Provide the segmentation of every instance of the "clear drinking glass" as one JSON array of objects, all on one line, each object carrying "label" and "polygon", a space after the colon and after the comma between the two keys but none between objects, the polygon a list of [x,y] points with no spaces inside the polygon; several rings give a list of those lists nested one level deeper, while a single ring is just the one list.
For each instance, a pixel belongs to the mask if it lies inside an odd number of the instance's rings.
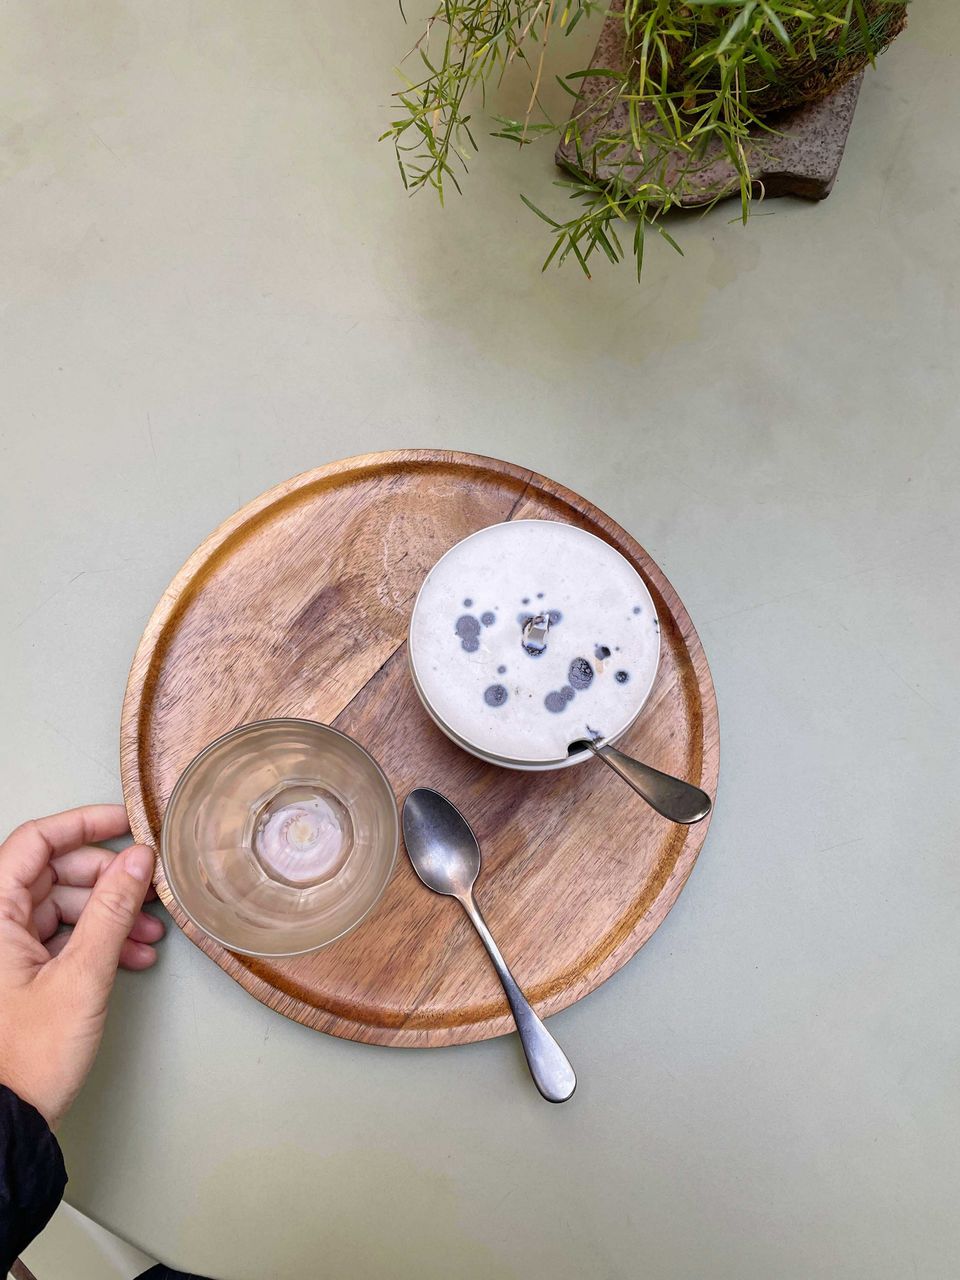
[{"label": "clear drinking glass", "polygon": [[364,749],[339,731],[312,721],[287,718],[260,721],[235,728],[206,747],[187,767],[174,788],[163,819],[160,856],[169,887],[182,909],[199,928],[232,951],[261,956],[293,955],[317,949],[346,934],[370,912],[384,890],[393,869],[398,848],[399,820],[395,796],[382,770]]}]

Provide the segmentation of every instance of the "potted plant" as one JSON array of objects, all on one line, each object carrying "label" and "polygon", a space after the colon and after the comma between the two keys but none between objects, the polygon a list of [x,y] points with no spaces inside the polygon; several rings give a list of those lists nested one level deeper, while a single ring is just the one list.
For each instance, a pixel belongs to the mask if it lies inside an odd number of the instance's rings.
[{"label": "potted plant", "polygon": [[[494,116],[493,135],[523,146],[549,133],[559,137],[558,158],[573,175],[555,184],[566,189],[576,208],[570,217],[555,216],[520,196],[548,226],[553,243],[543,266],[573,258],[589,276],[589,259],[598,251],[616,263],[625,257],[622,237],[627,234],[640,273],[646,231],[655,230],[680,251],[664,223],[664,215],[678,205],[708,207],[733,191],[739,194],[744,222],[763,190],[755,175],[765,156],[814,102],[830,102],[903,28],[907,9],[903,0],[619,0],[611,11],[592,0],[445,0],[429,20],[414,49],[418,71],[396,95],[398,110],[383,138],[392,139],[403,182],[410,192],[431,188],[442,202],[451,185],[458,191],[478,134],[472,103],[484,98],[512,64],[523,64],[530,74],[529,102],[522,120]],[[556,77],[575,103],[570,119],[549,119],[539,103],[550,40],[598,14],[607,18],[597,64]]]}]

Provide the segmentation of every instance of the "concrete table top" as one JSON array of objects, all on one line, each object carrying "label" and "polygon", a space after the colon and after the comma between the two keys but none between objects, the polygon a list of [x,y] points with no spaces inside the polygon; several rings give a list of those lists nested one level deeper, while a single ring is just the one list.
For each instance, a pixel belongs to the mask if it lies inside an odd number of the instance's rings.
[{"label": "concrete table top", "polygon": [[[84,801],[118,798],[117,725],[127,667],[152,605],[188,553],[221,519],[272,483],[329,459],[380,448],[433,444],[509,457],[579,489],[630,529],[666,569],[699,626],[719,692],[723,765],[716,817],[698,866],[666,924],[623,972],[554,1022],[581,1080],[575,1100],[559,1109],[539,1100],[512,1039],[428,1052],[377,1050],[316,1035],[262,1008],[175,931],[151,975],[120,975],[102,1055],[62,1135],[74,1205],[168,1264],[229,1280],[339,1276],[475,1280],[634,1280],[946,1280],[956,1273],[960,1163],[956,790],[960,269],[955,111],[960,11],[948,0],[917,5],[908,32],[867,77],[835,191],[823,205],[771,202],[744,231],[722,209],[678,227],[686,258],[651,242],[642,288],[628,268],[540,275],[544,229],[517,197],[557,203],[549,142],[524,154],[490,140],[446,212],[404,196],[382,130],[397,61],[414,37],[393,6],[334,5],[48,0],[5,7],[0,22],[0,392],[1,826]],[[597,35],[580,24],[564,63],[583,67]],[[522,86],[506,88],[505,112],[523,101]]]}]

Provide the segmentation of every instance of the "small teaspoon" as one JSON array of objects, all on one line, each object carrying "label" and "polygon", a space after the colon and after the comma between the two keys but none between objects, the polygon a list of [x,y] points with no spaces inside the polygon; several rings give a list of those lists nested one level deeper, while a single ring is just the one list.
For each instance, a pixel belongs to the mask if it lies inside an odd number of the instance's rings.
[{"label": "small teaspoon", "polygon": [[485,922],[475,899],[473,889],[480,870],[481,856],[478,842],[466,819],[448,799],[432,789],[418,788],[409,794],[404,804],[402,817],[404,842],[416,874],[427,887],[438,894],[455,897],[464,909],[484,943],[502,984],[512,1011],[531,1075],[542,1096],[549,1101],[559,1103],[571,1098],[576,1086],[576,1074],[561,1048],[530,1005],[507,966]]}]

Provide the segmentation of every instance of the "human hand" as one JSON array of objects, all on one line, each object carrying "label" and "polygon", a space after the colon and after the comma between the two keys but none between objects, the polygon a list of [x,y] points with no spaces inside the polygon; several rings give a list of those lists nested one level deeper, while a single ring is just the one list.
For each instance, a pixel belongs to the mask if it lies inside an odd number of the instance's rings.
[{"label": "human hand", "polygon": [[[121,805],[92,805],[24,823],[0,845],[0,1081],[37,1109],[53,1129],[77,1096],[93,1062],[100,1042],[118,964],[133,970],[148,969],[157,959],[153,946],[165,933],[162,922],[140,910],[151,883],[155,855],[148,847],[132,845],[118,855],[92,845],[128,832],[126,813]],[[76,926],[67,934],[57,932],[61,923]]]}]

